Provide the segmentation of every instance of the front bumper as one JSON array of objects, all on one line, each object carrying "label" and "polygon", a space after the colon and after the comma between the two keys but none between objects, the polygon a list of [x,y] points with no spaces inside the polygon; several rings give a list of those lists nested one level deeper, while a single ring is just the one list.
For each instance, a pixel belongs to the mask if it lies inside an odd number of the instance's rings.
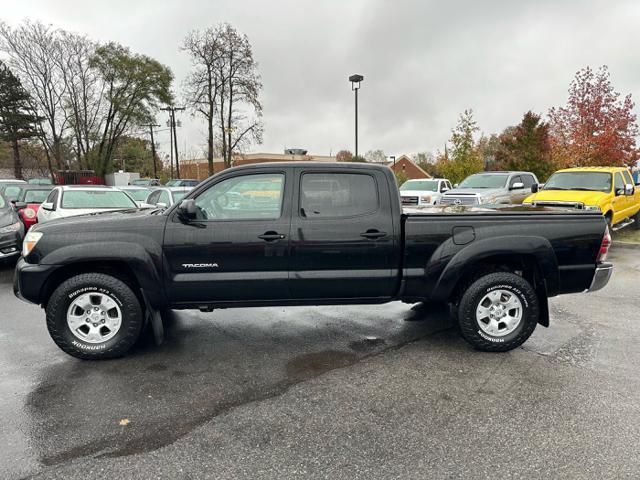
[{"label": "front bumper", "polygon": [[18,231],[0,235],[0,260],[7,258],[14,257],[20,254],[21,250],[24,233],[24,226]]},{"label": "front bumper", "polygon": [[58,267],[57,265],[47,265],[29,264],[21,257],[17,263],[14,276],[13,290],[15,295],[19,298],[30,303],[43,304],[43,295],[45,291],[45,286],[51,275]]},{"label": "front bumper", "polygon": [[587,291],[592,292],[597,291],[605,287],[608,283],[611,277],[613,270],[613,265],[609,263],[604,263],[597,266],[590,286]]}]

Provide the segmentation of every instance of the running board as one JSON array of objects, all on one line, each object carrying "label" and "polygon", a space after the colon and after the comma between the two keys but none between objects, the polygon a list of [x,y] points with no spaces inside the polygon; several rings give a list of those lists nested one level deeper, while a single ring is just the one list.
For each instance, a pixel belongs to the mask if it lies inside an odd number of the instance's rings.
[{"label": "running board", "polygon": [[615,232],[634,223],[636,221],[633,219],[627,218],[626,220],[620,223],[613,226],[611,230]]}]

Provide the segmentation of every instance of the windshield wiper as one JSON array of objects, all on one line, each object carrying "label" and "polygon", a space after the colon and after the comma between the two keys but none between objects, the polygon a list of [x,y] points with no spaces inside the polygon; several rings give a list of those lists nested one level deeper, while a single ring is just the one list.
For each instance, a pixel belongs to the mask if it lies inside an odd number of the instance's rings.
[{"label": "windshield wiper", "polygon": [[599,191],[596,189],[592,189],[584,187],[576,187],[571,189],[571,190],[578,191]]},{"label": "windshield wiper", "polygon": [[543,190],[568,190],[567,188],[555,187],[544,187]]}]

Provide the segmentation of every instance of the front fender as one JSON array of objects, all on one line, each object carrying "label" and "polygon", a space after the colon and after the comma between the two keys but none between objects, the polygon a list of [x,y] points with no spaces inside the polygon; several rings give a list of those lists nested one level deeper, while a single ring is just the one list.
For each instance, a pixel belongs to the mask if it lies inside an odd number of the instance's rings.
[{"label": "front fender", "polygon": [[58,268],[89,263],[98,265],[118,262],[127,264],[132,272],[149,303],[156,308],[160,308],[166,303],[161,276],[162,250],[160,246],[154,242],[149,242],[147,237],[145,244],[118,241],[102,242],[98,245],[94,243],[85,243],[63,246],[47,254],[41,263],[47,265],[56,265]]},{"label": "front fender", "polygon": [[534,257],[535,261],[543,276],[546,285],[547,295],[552,296],[556,295],[559,287],[559,277],[557,259],[552,246],[546,238],[531,236],[505,236],[490,238],[473,242],[455,254],[442,272],[436,284],[431,297],[435,301],[448,301],[451,297],[458,282],[467,269],[473,265],[495,256],[511,256],[526,255]]}]

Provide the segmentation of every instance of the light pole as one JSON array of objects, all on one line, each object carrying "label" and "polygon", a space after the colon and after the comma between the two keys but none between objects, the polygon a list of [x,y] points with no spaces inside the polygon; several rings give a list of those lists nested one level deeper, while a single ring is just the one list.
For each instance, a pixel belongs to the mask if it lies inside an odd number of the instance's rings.
[{"label": "light pole", "polygon": [[365,78],[359,74],[354,74],[348,77],[351,84],[352,89],[355,93],[355,156],[358,157],[358,91],[360,87],[360,82]]}]

